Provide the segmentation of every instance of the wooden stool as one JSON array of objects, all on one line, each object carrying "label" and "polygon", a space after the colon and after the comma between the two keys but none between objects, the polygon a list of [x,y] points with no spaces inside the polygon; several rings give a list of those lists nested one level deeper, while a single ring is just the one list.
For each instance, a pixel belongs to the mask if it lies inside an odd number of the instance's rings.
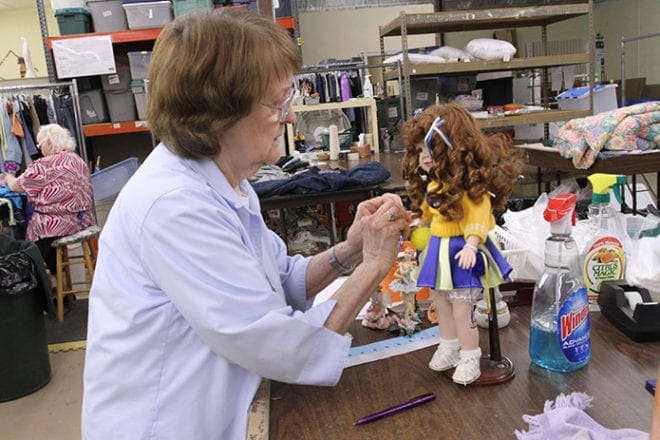
[{"label": "wooden stool", "polygon": [[[64,297],[71,294],[89,292],[93,278],[97,254],[96,240],[102,229],[97,226],[91,226],[74,234],[57,239],[50,245],[56,249],[56,263],[57,317],[58,322],[63,322],[64,318],[64,311],[63,309]],[[70,267],[76,264],[82,264],[84,266],[88,280],[72,282]],[[82,255],[78,256],[69,256],[67,245],[81,243]],[[74,286],[84,285],[87,288],[74,290]]]}]

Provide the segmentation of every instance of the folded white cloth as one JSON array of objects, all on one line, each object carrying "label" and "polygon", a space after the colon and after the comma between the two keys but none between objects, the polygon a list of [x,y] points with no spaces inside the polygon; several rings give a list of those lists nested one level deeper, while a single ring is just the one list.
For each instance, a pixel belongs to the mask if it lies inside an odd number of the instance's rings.
[{"label": "folded white cloth", "polygon": [[613,430],[603,427],[582,410],[591,405],[592,398],[584,393],[576,392],[568,395],[560,394],[554,402],[546,400],[543,413],[536,416],[524,415],[523,420],[529,424],[529,431],[516,431],[515,434],[518,440],[544,440],[548,439],[569,440],[580,440],[584,439],[599,440],[648,440],[649,437],[647,433],[634,429],[623,429]]}]

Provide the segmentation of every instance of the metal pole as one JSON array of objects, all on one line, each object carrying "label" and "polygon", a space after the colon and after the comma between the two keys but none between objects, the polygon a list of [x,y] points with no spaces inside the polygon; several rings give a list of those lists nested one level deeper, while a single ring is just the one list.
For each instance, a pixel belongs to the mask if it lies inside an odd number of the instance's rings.
[{"label": "metal pole", "polygon": [[47,23],[45,15],[45,11],[43,3],[43,0],[37,0],[37,5],[42,41],[43,48],[47,67],[48,77],[50,81],[55,81],[56,78],[53,59],[52,54],[47,45],[48,33]]}]

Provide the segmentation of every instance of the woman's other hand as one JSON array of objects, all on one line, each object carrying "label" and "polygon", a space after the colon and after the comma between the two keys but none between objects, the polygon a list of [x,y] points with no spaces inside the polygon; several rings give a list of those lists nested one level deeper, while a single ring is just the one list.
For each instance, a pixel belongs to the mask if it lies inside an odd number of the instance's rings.
[{"label": "woman's other hand", "polygon": [[[362,223],[363,219],[374,215],[380,208],[386,204],[392,207],[395,214],[399,212],[406,213],[408,220],[411,216],[406,212],[401,198],[397,195],[390,193],[386,193],[380,196],[366,200],[360,203],[357,208],[354,220],[348,231],[347,235],[346,244],[356,251],[363,247],[363,227]],[[407,237],[408,229],[407,224],[403,231]]]},{"label": "woman's other hand", "polygon": [[400,237],[407,235],[412,215],[404,209],[401,199],[397,196],[385,194],[379,200],[371,199],[380,204],[375,211],[367,211],[376,205],[367,205],[365,211],[358,220],[361,227],[361,240],[363,261],[368,264],[373,264],[377,270],[381,271],[384,277],[397,256]]}]

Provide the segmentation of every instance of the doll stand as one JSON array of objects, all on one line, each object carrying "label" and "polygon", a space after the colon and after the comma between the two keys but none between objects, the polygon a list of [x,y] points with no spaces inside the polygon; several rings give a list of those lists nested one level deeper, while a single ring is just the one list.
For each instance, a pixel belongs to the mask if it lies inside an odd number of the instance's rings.
[{"label": "doll stand", "polygon": [[[481,376],[474,382],[470,385],[493,385],[503,383],[512,379],[515,374],[515,369],[511,360],[505,356],[501,355],[496,308],[492,306],[488,312],[490,353],[481,356],[480,362]],[[494,289],[488,289],[489,301],[490,304],[495,304]],[[454,372],[454,368],[444,372],[451,378]]]}]

